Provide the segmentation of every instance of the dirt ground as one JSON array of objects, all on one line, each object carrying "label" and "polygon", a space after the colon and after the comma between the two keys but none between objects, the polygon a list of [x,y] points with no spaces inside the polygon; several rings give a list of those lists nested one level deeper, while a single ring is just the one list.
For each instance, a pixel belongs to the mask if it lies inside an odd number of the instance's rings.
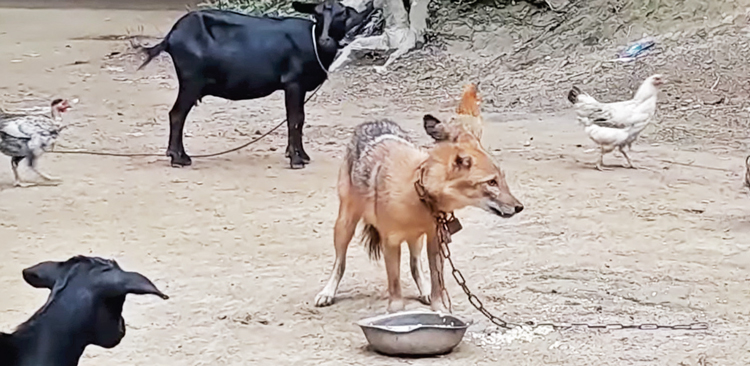
[{"label": "dirt ground", "polygon": [[[338,205],[334,184],[351,127],[372,118],[393,117],[424,143],[420,117],[426,112],[448,117],[461,85],[434,92],[445,101],[431,105],[398,93],[386,76],[381,84],[355,85],[346,74],[335,74],[307,107],[306,149],[314,160],[305,170],[290,170],[284,155],[286,128],[244,150],[217,158],[195,159],[192,168],[171,169],[166,157],[133,158],[48,154],[39,163],[42,170],[65,179],[62,185],[14,189],[8,158],[0,158],[0,236],[4,259],[0,272],[0,330],[10,331],[42,305],[48,293],[24,284],[20,269],[44,260],[63,260],[78,253],[116,258],[124,269],[142,272],[172,298],[129,296],[124,311],[129,333],[116,349],[88,348],[80,365],[394,365],[750,365],[747,324],[750,320],[750,242],[741,239],[750,233],[750,198],[742,183],[745,151],[733,145],[672,144],[642,141],[634,145],[636,170],[595,171],[593,145],[576,124],[568,107],[544,114],[519,108],[501,113],[486,113],[485,145],[497,156],[513,192],[527,207],[523,213],[506,221],[472,208],[458,213],[465,227],[452,244],[455,261],[485,304],[512,322],[535,321],[614,323],[710,323],[708,331],[599,331],[578,329],[556,332],[497,332],[467,301],[453,281],[448,282],[456,315],[475,320],[463,343],[451,354],[435,359],[391,359],[372,353],[354,321],[386,311],[384,264],[369,262],[363,249],[353,245],[336,305],[316,309],[311,302],[326,280],[333,261],[332,231]],[[85,124],[66,131],[57,148],[163,153],[168,139],[167,115],[176,94],[173,68],[167,55],[138,73],[136,58],[111,53],[127,50],[122,41],[98,40],[143,26],[144,34],[163,36],[182,11],[55,9],[0,9],[0,89],[3,107],[13,110],[45,105],[54,95],[81,100],[67,118]],[[263,100],[234,102],[209,97],[188,116],[186,147],[191,154],[219,151],[239,144],[277,124],[284,114],[280,92]],[[402,276],[406,294],[417,295],[404,258]],[[356,91],[363,88],[380,97],[359,97]],[[612,154],[604,161],[613,165],[624,162]],[[703,167],[677,165],[666,161],[698,164]],[[415,300],[407,308],[421,308]]]}]

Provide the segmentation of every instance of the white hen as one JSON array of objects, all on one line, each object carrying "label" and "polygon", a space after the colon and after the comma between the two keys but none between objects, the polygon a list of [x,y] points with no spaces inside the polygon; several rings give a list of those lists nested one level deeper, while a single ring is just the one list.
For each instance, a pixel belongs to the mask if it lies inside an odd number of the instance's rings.
[{"label": "white hen", "polygon": [[577,121],[583,125],[588,136],[601,147],[601,154],[596,166],[598,170],[603,170],[603,155],[618,149],[623,154],[628,163],[628,168],[633,168],[633,164],[623,149],[624,145],[630,147],[640,134],[648,125],[655,114],[658,91],[658,87],[664,83],[662,75],[657,74],[649,77],[643,82],[632,99],[625,101],[609,103],[603,103],[598,101],[574,86],[568,94],[569,101],[574,104],[577,114]]}]

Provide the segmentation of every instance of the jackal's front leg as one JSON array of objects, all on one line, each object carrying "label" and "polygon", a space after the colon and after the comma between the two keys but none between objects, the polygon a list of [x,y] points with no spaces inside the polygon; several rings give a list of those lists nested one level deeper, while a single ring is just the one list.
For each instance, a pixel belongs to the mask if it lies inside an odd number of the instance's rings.
[{"label": "jackal's front leg", "polygon": [[384,257],[387,274],[389,298],[387,311],[390,313],[399,312],[404,310],[404,303],[401,291],[400,278],[400,258],[401,252],[400,243],[394,243],[386,240],[383,250]]},{"label": "jackal's front leg", "polygon": [[445,290],[444,283],[444,278],[443,274],[444,270],[444,260],[441,255],[440,250],[440,244],[433,235],[427,237],[427,251],[431,280],[431,307],[434,312],[449,313],[447,306],[449,299],[444,297]]}]

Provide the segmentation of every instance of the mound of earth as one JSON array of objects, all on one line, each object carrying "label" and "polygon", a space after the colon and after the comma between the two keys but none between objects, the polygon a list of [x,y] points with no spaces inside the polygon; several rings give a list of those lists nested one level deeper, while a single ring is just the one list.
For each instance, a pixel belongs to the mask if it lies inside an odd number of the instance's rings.
[{"label": "mound of earth", "polygon": [[[549,0],[542,4],[519,1],[505,5],[488,2],[460,5],[445,0],[433,4],[430,28],[426,45],[396,62],[387,75],[374,74],[370,68],[349,67],[344,77],[349,90],[340,93],[391,98],[396,106],[407,100],[412,104],[453,106],[463,83],[478,80],[485,100],[484,109],[489,112],[526,111],[557,111],[570,106],[564,96],[574,83],[603,101],[629,98],[643,79],[653,73],[664,73],[669,82],[663,89],[656,127],[646,138],[655,141],[716,143],[724,146],[728,140],[744,146],[750,115],[750,72],[750,44],[750,7],[734,2],[708,2],[696,0],[599,0],[585,1]],[[656,46],[633,62],[616,61],[615,53],[645,36],[655,37]],[[383,62],[384,55],[361,54],[359,65]],[[371,88],[376,83],[382,84],[382,88]]]}]

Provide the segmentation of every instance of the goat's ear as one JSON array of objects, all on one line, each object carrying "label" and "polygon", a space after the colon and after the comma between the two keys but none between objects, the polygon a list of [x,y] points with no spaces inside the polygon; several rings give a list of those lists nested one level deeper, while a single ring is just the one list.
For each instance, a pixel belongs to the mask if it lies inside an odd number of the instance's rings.
[{"label": "goat's ear", "polygon": [[158,296],[165,300],[169,298],[168,296],[159,291],[153,283],[146,277],[136,272],[128,272],[122,271],[111,281],[107,281],[107,290],[108,296],[120,296],[128,294],[135,294],[139,295],[146,294],[150,294]]},{"label": "goat's ear", "polygon": [[59,278],[60,279],[63,275],[63,267],[60,262],[46,261],[27,268],[22,271],[23,278],[28,284],[36,288],[46,288],[51,290]]},{"label": "goat's ear", "polygon": [[316,8],[318,4],[312,3],[306,3],[295,1],[293,2],[292,3],[292,8],[296,11],[300,13],[307,14],[316,14],[315,8]]}]

